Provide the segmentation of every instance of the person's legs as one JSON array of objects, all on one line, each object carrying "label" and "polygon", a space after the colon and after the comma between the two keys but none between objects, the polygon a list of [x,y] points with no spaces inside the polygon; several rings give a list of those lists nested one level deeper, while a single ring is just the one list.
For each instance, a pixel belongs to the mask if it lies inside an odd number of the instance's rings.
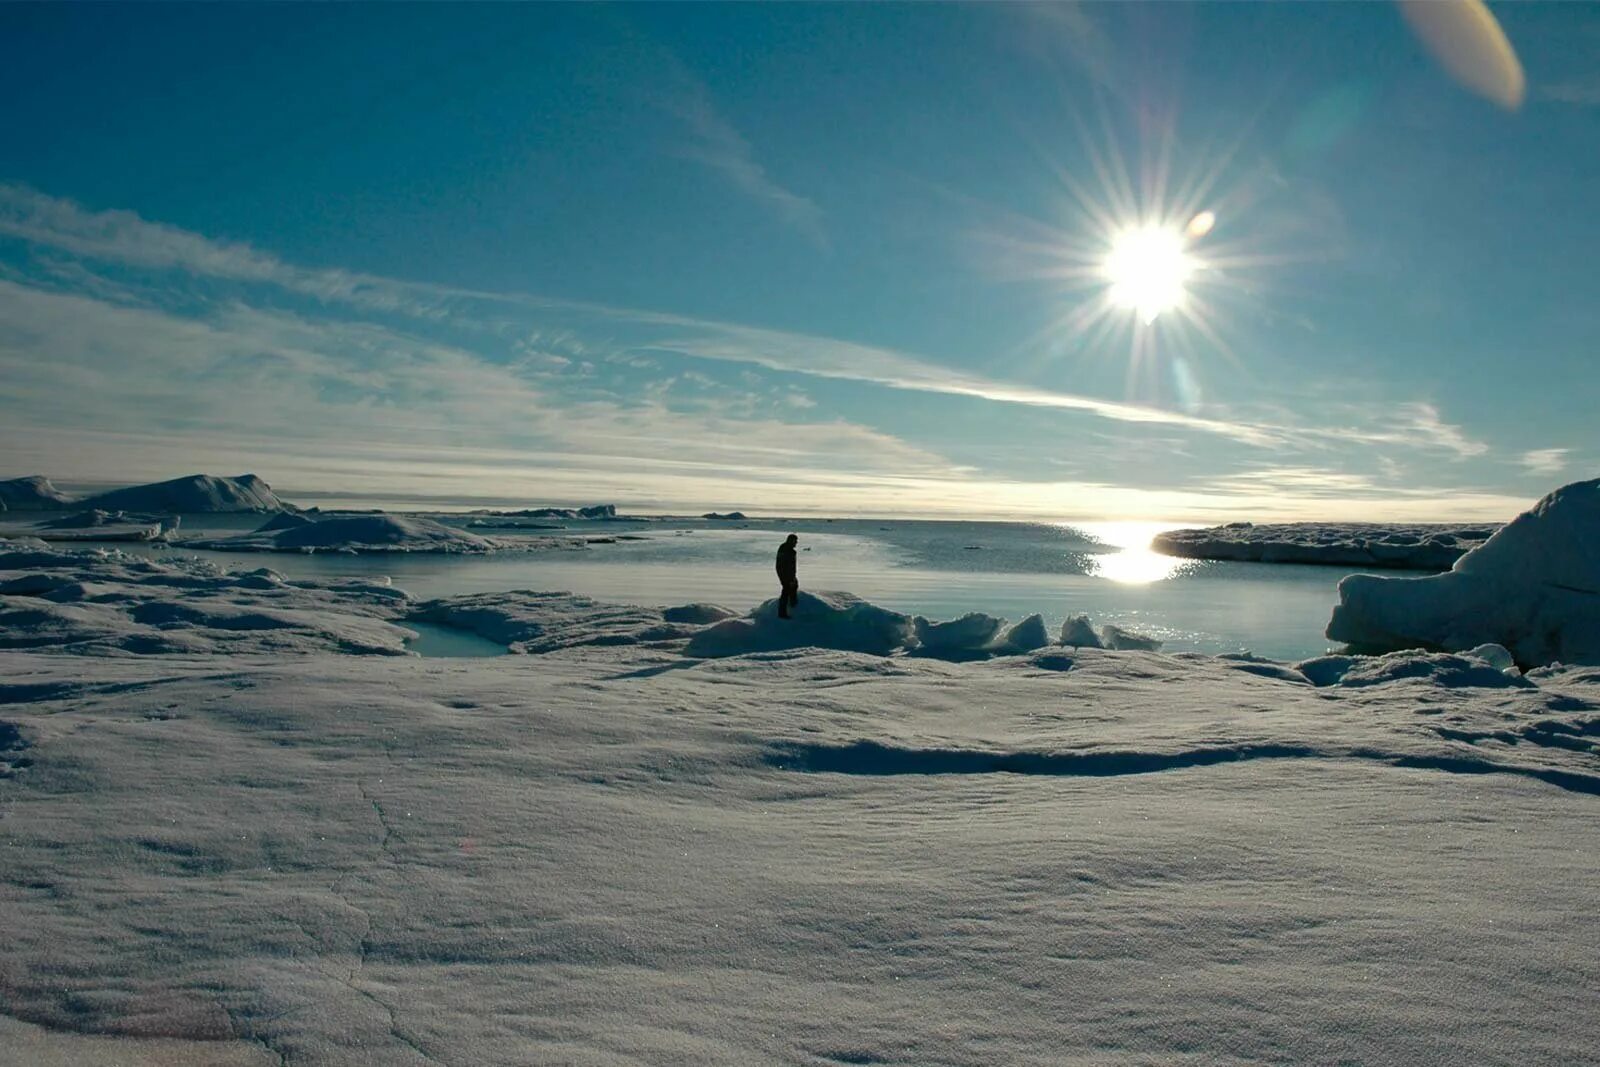
[{"label": "person's legs", "polygon": [[780,594],[778,612],[779,618],[789,618],[789,608],[798,604],[798,583],[783,582]]}]

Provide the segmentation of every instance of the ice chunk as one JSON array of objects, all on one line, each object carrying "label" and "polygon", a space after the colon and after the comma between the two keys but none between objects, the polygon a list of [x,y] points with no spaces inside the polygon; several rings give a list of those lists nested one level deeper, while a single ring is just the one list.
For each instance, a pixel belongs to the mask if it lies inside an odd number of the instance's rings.
[{"label": "ice chunk", "polygon": [[1108,623],[1101,628],[1100,636],[1103,647],[1113,650],[1122,651],[1130,650],[1159,651],[1162,646],[1162,641],[1146,635],[1124,629],[1114,624]]},{"label": "ice chunk", "polygon": [[935,656],[952,655],[980,650],[992,643],[1006,621],[1002,618],[975,612],[947,622],[932,622],[920,616],[915,618],[914,622],[919,649],[925,654]]},{"label": "ice chunk", "polygon": [[1405,579],[1352,574],[1339,584],[1340,601],[1327,627],[1327,636],[1360,649],[1380,650],[1416,647],[1462,652],[1490,642],[1505,647],[1518,665],[1542,665],[1556,660],[1584,664],[1600,664],[1600,479],[1559,488],[1460,560],[1450,572],[1425,578]]},{"label": "ice chunk", "polygon": [[1012,625],[999,634],[991,646],[995,652],[1003,654],[1022,653],[1045,647],[1050,644],[1048,632],[1041,615],[1033,614]]},{"label": "ice chunk", "polygon": [[1060,643],[1065,646],[1096,648],[1102,647],[1100,638],[1095,632],[1087,615],[1079,614],[1067,618],[1062,625]]}]

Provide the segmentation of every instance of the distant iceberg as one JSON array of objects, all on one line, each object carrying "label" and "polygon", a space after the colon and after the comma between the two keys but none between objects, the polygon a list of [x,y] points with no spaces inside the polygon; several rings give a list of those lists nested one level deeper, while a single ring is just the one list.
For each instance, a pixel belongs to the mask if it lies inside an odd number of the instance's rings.
[{"label": "distant iceberg", "polygon": [[95,495],[81,502],[84,507],[110,511],[123,510],[143,512],[209,513],[226,512],[273,512],[294,510],[293,506],[278,498],[265,481],[252,474],[230,477],[196,474],[163,482],[136,486]]},{"label": "distant iceberg", "polygon": [[183,547],[228,551],[311,552],[340,551],[354,553],[387,552],[422,552],[455,553],[486,552],[498,547],[496,542],[426,518],[385,514],[361,514],[324,518],[314,521],[299,521],[303,516],[274,518],[252,533],[233,537],[186,540]]},{"label": "distant iceberg", "polygon": [[72,499],[54,487],[47,477],[40,475],[30,476],[0,481],[0,511],[58,510],[73,506]]}]

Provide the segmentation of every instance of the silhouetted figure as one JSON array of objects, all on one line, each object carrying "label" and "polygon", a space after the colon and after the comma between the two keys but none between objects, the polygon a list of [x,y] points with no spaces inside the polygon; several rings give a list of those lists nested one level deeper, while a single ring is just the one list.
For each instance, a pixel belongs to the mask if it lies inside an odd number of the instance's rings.
[{"label": "silhouetted figure", "polygon": [[778,617],[783,618],[790,618],[789,609],[798,604],[798,582],[796,573],[797,563],[796,553],[797,535],[791,533],[777,551],[776,564],[776,571],[781,583],[781,590],[778,605]]}]

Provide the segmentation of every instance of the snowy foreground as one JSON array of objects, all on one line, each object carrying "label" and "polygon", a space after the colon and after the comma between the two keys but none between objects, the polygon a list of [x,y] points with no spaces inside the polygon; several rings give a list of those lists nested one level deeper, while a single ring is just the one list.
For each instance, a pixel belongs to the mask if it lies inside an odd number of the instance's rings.
[{"label": "snowy foreground", "polygon": [[[1507,669],[1504,650],[1277,662],[1032,644],[1044,627],[969,617],[945,630],[842,597],[803,600],[798,626],[698,605],[662,612],[533,593],[416,603],[381,583],[289,583],[266,569],[247,573],[0,545],[0,985],[0,1063],[175,1064],[1570,1064],[1595,1061],[1600,980],[1600,668]],[[421,616],[492,635],[524,654],[465,661],[403,656],[407,621]],[[808,641],[877,646],[877,652],[781,646]],[[1074,619],[1067,637],[1105,640]]]},{"label": "snowy foreground", "polygon": [[1282,524],[1239,522],[1210,528],[1173,530],[1156,535],[1151,548],[1168,555],[1193,559],[1277,563],[1302,563],[1388,569],[1447,570],[1462,555],[1488,540],[1499,524],[1453,525],[1427,524],[1301,522]]}]

